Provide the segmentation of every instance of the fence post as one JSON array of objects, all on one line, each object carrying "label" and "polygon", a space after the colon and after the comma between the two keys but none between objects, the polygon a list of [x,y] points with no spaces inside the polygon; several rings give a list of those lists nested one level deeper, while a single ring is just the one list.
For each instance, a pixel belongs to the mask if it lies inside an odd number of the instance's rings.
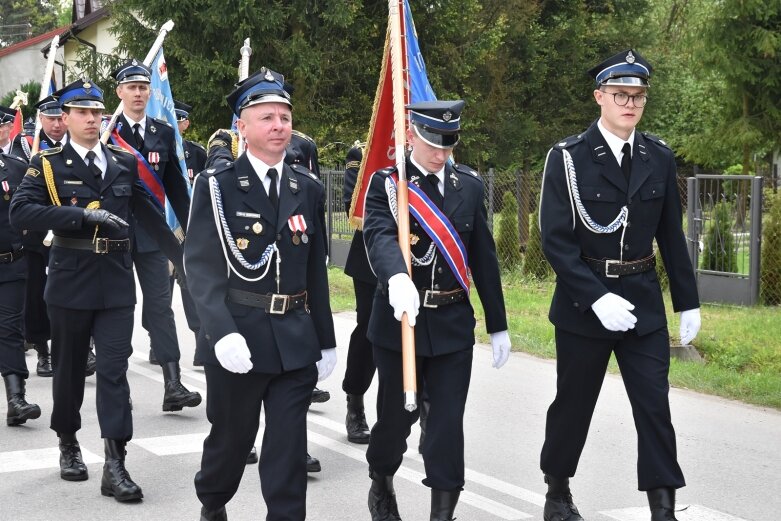
[{"label": "fence post", "polygon": [[761,266],[762,211],[763,203],[763,194],[762,190],[763,178],[760,176],[756,176],[751,179],[750,239],[749,252],[750,265],[749,268],[749,305],[754,305],[759,302]]},{"label": "fence post", "polygon": [[528,170],[518,170],[516,173],[516,196],[518,203],[519,241],[519,246],[522,252],[526,251],[529,238],[529,217],[531,201],[531,192],[529,188]]},{"label": "fence post", "polygon": [[[687,246],[690,258],[695,274],[697,273],[698,266],[699,244],[699,228],[697,224],[698,200],[698,185],[696,176],[687,178]],[[698,170],[695,164],[695,172]]]},{"label": "fence post", "polygon": [[333,228],[333,192],[332,187],[333,183],[332,180],[333,176],[331,171],[324,172],[326,179],[326,201],[327,223],[327,229],[329,261],[332,254],[333,242],[332,232]]}]

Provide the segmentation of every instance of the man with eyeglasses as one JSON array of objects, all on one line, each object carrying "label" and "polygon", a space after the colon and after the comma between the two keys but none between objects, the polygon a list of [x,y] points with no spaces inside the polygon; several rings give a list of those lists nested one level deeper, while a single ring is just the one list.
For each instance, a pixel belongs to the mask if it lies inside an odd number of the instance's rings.
[{"label": "man with eyeglasses", "polygon": [[586,131],[558,142],[547,155],[540,206],[540,222],[544,252],[557,275],[557,284],[548,316],[555,327],[557,355],[557,394],[548,411],[541,465],[548,488],[544,510],[544,521],[574,521],[583,520],[573,502],[568,481],[575,473],[611,353],[615,354],[632,408],[638,439],[638,489],[647,492],[652,521],[674,521],[675,490],[686,485],[677,460],[675,434],[671,421],[668,393],[670,344],[661,289],[655,270],[654,239],[669,278],[674,310],[679,311],[681,344],[692,342],[700,327],[699,299],[682,227],[682,211],[676,179],[675,156],[665,142],[655,136],[635,130],[647,103],[651,65],[634,50],[624,50],[588,71],[596,82],[594,97],[600,108],[600,118]]}]

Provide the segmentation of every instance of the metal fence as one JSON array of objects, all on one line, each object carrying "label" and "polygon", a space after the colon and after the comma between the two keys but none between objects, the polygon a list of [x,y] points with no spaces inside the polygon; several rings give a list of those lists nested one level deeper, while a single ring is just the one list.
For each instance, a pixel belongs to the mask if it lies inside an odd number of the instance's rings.
[{"label": "metal fence", "polygon": [[[505,283],[520,283],[543,280],[553,281],[553,274],[541,250],[539,234],[536,221],[543,172],[508,171],[500,172],[491,169],[481,174],[486,187],[485,194],[488,218],[497,246],[497,252]],[[760,304],[781,305],[781,195],[776,187],[770,187],[770,179],[766,177],[761,206],[761,225],[762,261],[760,265]],[[728,246],[734,250],[739,261],[719,265],[719,271],[747,270],[749,265],[746,220],[741,220],[738,210],[732,210],[727,216],[720,215],[718,219],[721,240],[704,240],[716,220],[716,205],[706,205],[703,224],[699,231],[685,230],[688,238],[703,245],[699,253],[699,262],[724,262],[722,252],[715,251],[707,252],[708,247],[716,249]],[[344,175],[342,170],[321,170],[327,193],[326,210],[331,239],[330,250],[332,263],[342,266],[353,230],[348,221],[343,200]],[[699,195],[711,201],[728,201],[736,209],[741,204],[742,192],[734,190],[740,184],[726,182],[714,184],[712,192]],[[677,181],[684,213],[682,225],[685,229],[688,195],[687,178],[680,176]],[[664,278],[663,268],[659,268],[660,274]],[[750,204],[750,191],[746,196]]]}]

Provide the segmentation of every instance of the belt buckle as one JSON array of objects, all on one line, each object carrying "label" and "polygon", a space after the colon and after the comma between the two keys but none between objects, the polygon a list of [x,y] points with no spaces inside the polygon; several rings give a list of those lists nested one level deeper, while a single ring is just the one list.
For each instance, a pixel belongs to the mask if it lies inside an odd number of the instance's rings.
[{"label": "belt buckle", "polygon": [[608,278],[619,278],[619,274],[610,274],[609,269],[610,265],[616,265],[620,264],[621,260],[606,259],[605,262],[605,276]]},{"label": "belt buckle", "polygon": [[109,239],[105,238],[96,238],[94,243],[95,247],[94,249],[94,253],[101,254],[105,254],[109,253]]},{"label": "belt buckle", "polygon": [[269,310],[269,314],[283,314],[287,311],[289,304],[289,295],[272,294],[271,299],[271,304]]},{"label": "belt buckle", "polygon": [[424,294],[424,298],[423,307],[435,309],[438,308],[438,304],[431,303],[431,299],[439,293],[438,291],[429,290],[427,289]]}]

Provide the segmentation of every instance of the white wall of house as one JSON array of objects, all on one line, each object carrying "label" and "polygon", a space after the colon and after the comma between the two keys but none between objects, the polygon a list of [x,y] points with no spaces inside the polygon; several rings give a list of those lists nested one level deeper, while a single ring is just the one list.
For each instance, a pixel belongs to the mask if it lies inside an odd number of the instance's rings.
[{"label": "white wall of house", "polygon": [[[0,68],[3,72],[0,76],[0,96],[4,96],[7,92],[17,90],[21,85],[31,81],[41,82],[46,68],[46,60],[40,51],[44,44],[36,44],[7,55],[0,57]],[[60,84],[60,67],[55,64],[55,72],[58,84]],[[62,49],[58,49],[57,56],[57,61],[62,62],[64,54]],[[33,104],[39,100],[29,100]]]}]

